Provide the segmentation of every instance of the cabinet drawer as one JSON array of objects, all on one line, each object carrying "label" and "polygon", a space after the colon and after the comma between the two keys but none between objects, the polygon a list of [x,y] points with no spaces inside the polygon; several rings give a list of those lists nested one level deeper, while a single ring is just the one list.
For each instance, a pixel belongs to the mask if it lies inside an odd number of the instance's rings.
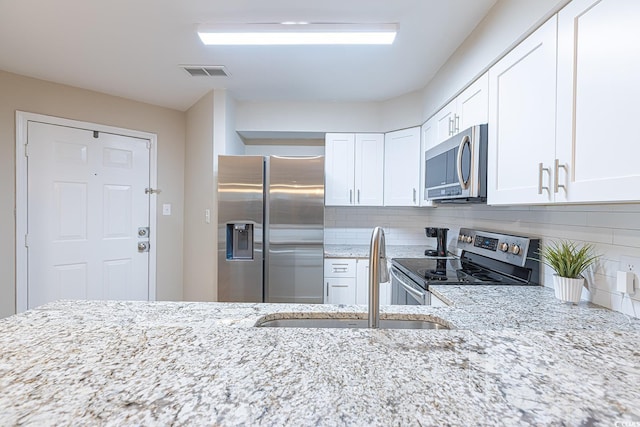
[{"label": "cabinet drawer", "polygon": [[333,259],[324,259],[324,277],[356,277],[356,259],[347,259],[335,258]]}]

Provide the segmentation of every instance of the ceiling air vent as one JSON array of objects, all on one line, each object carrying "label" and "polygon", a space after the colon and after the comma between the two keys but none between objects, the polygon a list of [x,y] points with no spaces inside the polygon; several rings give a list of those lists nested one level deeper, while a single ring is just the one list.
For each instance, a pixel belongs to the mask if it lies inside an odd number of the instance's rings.
[{"label": "ceiling air vent", "polygon": [[181,66],[184,70],[188,72],[191,76],[196,77],[228,77],[229,75],[223,66]]}]

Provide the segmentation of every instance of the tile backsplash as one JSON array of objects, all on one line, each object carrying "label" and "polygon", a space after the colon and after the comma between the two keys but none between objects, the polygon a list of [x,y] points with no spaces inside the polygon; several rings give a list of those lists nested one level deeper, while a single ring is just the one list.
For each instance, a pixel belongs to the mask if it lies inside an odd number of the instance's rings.
[{"label": "tile backsplash", "polygon": [[[587,272],[589,290],[584,289],[582,297],[595,303],[635,317],[640,317],[640,283],[635,283],[635,295],[622,294],[616,291],[616,276],[621,256],[640,257],[640,204],[619,204],[611,205],[516,206],[500,207],[481,205],[442,205],[435,208],[340,207],[326,207],[325,212],[325,244],[369,244],[372,228],[380,225],[385,229],[386,243],[392,245],[435,245],[435,240],[424,236],[424,227],[449,227],[449,249],[454,250],[459,227],[463,226],[489,230],[494,230],[540,238],[543,244],[549,240],[570,239],[579,243],[592,243],[601,257],[595,271]],[[542,280],[544,285],[552,287],[552,271],[545,266]]]}]

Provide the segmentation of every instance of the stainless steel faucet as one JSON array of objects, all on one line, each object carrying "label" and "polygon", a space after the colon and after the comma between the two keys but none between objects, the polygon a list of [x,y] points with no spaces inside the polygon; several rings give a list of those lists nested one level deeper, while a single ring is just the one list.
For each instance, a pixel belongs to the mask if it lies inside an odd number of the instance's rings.
[{"label": "stainless steel faucet", "polygon": [[379,307],[380,283],[389,281],[389,274],[387,266],[385,240],[384,230],[380,227],[375,227],[372,234],[370,246],[369,259],[369,301],[368,328],[379,328]]}]

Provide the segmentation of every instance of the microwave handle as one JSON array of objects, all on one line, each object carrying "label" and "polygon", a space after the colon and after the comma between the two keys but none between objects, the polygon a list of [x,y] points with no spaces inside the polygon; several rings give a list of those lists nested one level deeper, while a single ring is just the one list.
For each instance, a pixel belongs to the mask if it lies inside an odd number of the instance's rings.
[{"label": "microwave handle", "polygon": [[[465,144],[471,144],[469,136],[465,135],[460,143],[458,148],[457,163],[457,170],[458,178],[461,188],[464,190],[468,189],[469,185],[469,181],[464,182],[462,176],[462,158],[463,148]],[[473,159],[470,163],[473,164]],[[473,153],[473,150],[470,151]]]}]

